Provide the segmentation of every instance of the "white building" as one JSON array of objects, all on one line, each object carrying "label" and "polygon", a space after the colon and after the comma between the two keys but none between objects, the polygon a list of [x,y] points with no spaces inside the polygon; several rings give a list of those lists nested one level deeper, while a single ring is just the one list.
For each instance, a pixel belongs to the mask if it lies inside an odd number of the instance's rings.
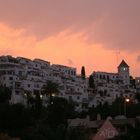
[{"label": "white building", "polygon": [[50,62],[39,59],[37,59],[31,60],[26,58],[20,57],[15,58],[11,56],[1,56],[0,59],[0,84],[10,88],[11,90],[12,88],[12,97],[11,101],[12,103],[16,103],[20,102],[21,103],[26,104],[26,94],[27,92],[33,95],[34,97],[34,94],[41,94],[42,89],[43,85],[47,84],[47,81],[52,81],[59,84],[60,90],[59,96],[78,103],[79,110],[81,108],[83,103],[88,103],[88,94],[87,90],[88,86],[87,85],[87,81],[82,79],[81,77],[77,76],[76,72],[76,68],[60,65],[55,65],[57,64],[50,65]]},{"label": "white building", "polygon": [[[60,91],[59,96],[65,98],[70,101],[73,101],[77,103],[77,110],[81,112],[81,109],[86,109],[87,107],[96,106],[101,103],[102,104],[106,102],[110,104],[118,97],[123,96],[128,96],[133,98],[136,90],[130,86],[130,82],[129,67],[124,60],[120,64],[118,67],[118,73],[113,73],[101,72],[97,71],[92,74],[94,79],[95,89],[89,88],[88,83],[88,77],[84,81],[81,76],[77,75],[76,68],[55,64],[51,65],[50,62],[39,59],[30,60],[26,58],[20,57],[15,58],[11,56],[0,56],[0,84],[9,87],[12,91],[12,95],[11,102],[16,103],[20,102],[21,103],[26,104],[27,100],[26,93],[30,93],[33,97],[36,94],[40,94],[43,100],[43,103],[46,104],[47,100],[46,96],[41,95],[43,85],[46,85],[48,81],[52,81],[58,83]],[[136,78],[136,83],[140,90],[140,78]]]},{"label": "white building", "polygon": [[121,96],[125,97],[134,98],[136,90],[130,86],[130,82],[129,67],[125,61],[123,59],[122,61],[118,67],[118,73],[112,73],[102,72],[96,71],[98,72],[93,72],[94,83],[96,88],[96,94],[93,99],[90,103],[90,106],[96,106],[100,104],[104,104],[105,102],[109,102],[107,103],[112,104],[113,101],[115,101],[115,99]]}]

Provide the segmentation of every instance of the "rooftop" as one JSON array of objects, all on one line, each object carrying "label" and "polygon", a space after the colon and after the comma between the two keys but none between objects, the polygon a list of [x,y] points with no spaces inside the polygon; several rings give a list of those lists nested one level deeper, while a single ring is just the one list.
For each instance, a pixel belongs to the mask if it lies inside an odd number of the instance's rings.
[{"label": "rooftop", "polygon": [[123,67],[129,67],[127,63],[123,60],[122,61],[118,67],[118,68]]}]

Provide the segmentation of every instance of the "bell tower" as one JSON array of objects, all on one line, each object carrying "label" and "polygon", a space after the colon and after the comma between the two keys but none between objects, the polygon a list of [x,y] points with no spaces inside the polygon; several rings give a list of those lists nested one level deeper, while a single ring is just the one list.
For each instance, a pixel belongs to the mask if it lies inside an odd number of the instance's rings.
[{"label": "bell tower", "polygon": [[129,71],[129,67],[127,63],[123,60],[122,61],[118,67],[118,75],[121,80],[122,80],[124,85],[129,85],[130,83],[130,78]]}]

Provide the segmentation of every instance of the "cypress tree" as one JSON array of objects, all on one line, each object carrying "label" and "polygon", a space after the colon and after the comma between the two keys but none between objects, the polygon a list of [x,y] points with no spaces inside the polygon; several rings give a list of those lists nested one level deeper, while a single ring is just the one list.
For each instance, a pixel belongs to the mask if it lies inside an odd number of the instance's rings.
[{"label": "cypress tree", "polygon": [[89,86],[90,88],[94,88],[95,87],[94,82],[93,76],[91,74],[89,77]]},{"label": "cypress tree", "polygon": [[82,66],[81,71],[81,76],[84,81],[85,79],[86,76],[85,75],[85,68],[86,67]]}]

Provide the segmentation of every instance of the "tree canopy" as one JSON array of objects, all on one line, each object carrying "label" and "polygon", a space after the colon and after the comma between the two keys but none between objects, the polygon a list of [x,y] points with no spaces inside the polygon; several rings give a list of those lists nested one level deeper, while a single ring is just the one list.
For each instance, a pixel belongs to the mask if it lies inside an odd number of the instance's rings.
[{"label": "tree canopy", "polygon": [[52,102],[53,96],[57,95],[59,92],[59,85],[58,84],[51,81],[48,81],[47,84],[42,87],[42,93],[46,95],[47,96],[49,96],[50,100],[50,105]]},{"label": "tree canopy", "polygon": [[11,98],[12,91],[7,87],[1,85],[0,88],[0,103],[4,103],[9,102],[9,101]]},{"label": "tree canopy", "polygon": [[90,75],[89,78],[89,87],[91,88],[95,88],[95,83],[94,82],[93,75]]}]

